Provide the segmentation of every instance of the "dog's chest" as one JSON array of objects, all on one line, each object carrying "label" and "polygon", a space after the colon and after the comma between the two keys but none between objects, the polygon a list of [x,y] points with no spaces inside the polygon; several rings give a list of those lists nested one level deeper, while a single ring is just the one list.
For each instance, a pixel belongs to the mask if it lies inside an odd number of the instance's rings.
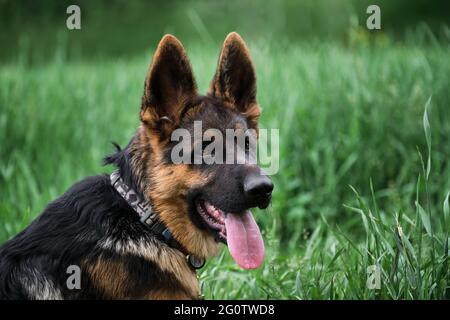
[{"label": "dog's chest", "polygon": [[189,264],[182,253],[165,245],[160,245],[152,241],[135,240],[119,241],[106,240],[98,245],[106,252],[93,259],[89,259],[84,263],[84,267],[93,286],[105,297],[115,299],[197,299],[200,293],[199,284],[196,273]]}]

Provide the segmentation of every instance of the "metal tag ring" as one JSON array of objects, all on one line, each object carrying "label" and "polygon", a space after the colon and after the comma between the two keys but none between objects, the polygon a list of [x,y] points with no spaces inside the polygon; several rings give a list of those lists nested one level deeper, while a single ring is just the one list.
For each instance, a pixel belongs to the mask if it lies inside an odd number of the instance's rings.
[{"label": "metal tag ring", "polygon": [[188,261],[191,266],[195,269],[201,269],[205,264],[205,259],[196,257],[197,256],[192,255],[188,255],[187,258]]}]

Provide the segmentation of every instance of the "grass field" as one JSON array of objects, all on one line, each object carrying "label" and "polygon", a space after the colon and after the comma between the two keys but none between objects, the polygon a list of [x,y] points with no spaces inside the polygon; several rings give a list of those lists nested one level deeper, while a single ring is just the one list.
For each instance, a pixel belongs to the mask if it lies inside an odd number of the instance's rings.
[{"label": "grass field", "polygon": [[[415,299],[450,298],[449,242],[450,138],[450,47],[448,42],[421,41],[428,33],[417,34],[408,41],[397,43],[386,37],[371,37],[356,28],[347,44],[315,41],[290,42],[282,38],[263,38],[249,42],[258,77],[258,99],[263,109],[261,128],[280,128],[280,172],[273,177],[275,184],[273,203],[266,211],[257,212],[255,216],[262,228],[267,252],[264,267],[250,272],[240,270],[232,261],[227,250],[209,261],[200,274],[205,298],[371,299]],[[144,77],[153,52],[143,51],[130,58],[108,57],[77,61],[66,59],[65,47],[61,45],[45,64],[30,64],[27,50],[17,52],[15,61],[0,64],[0,243],[23,229],[49,202],[83,177],[113,170],[101,166],[102,157],[113,150],[111,140],[125,145],[137,126]],[[201,92],[205,92],[214,71],[221,43],[213,40],[201,43],[190,42],[186,45]],[[368,268],[374,265],[381,271],[381,289],[374,290],[367,288]]]}]

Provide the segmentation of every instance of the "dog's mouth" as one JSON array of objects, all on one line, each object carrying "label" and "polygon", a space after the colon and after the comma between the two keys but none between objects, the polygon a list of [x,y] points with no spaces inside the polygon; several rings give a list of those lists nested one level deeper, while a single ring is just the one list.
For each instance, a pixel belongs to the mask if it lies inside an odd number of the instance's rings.
[{"label": "dog's mouth", "polygon": [[198,213],[202,219],[202,220],[208,227],[216,232],[219,240],[226,243],[226,234],[225,217],[225,213],[220,209],[212,205],[204,200],[196,200],[196,208]]},{"label": "dog's mouth", "polygon": [[259,267],[262,263],[264,259],[264,243],[258,226],[249,210],[239,213],[232,213],[226,212],[206,201],[207,200],[199,199],[195,201],[196,203],[196,209],[204,224],[216,234],[219,240],[227,244],[231,255],[236,263],[241,267],[245,269],[253,269]]}]

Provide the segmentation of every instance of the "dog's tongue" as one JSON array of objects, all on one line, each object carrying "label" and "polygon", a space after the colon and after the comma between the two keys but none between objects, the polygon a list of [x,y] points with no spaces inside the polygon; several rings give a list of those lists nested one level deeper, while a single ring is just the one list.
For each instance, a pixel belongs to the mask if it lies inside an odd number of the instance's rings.
[{"label": "dog's tongue", "polygon": [[227,237],[227,243],[231,255],[237,264],[244,269],[253,269],[259,267],[262,263],[264,259],[264,243],[259,228],[254,219],[250,211],[247,210],[243,213],[237,214],[228,213],[225,218],[225,222]]}]

